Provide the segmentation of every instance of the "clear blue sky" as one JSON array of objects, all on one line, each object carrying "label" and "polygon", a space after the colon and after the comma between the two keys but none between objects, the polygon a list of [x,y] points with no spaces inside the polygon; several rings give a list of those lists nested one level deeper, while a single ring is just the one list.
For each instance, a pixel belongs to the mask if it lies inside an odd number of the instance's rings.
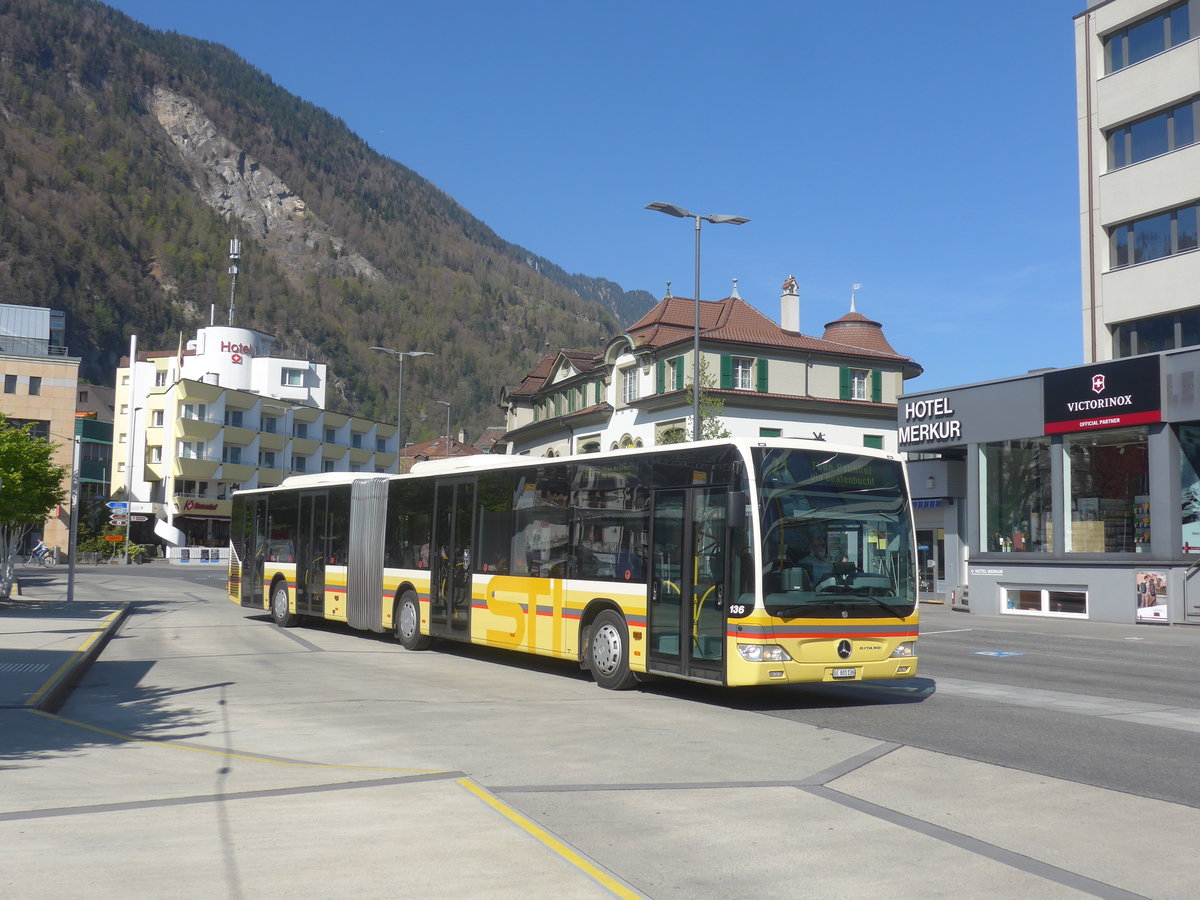
[{"label": "clear blue sky", "polygon": [[591,4],[544,0],[406,2],[378,0],[165,3],[160,0],[121,0],[112,4],[147,25],[226,44],[287,89],[335,114],[381,152],[420,173],[507,239],[574,271],[661,295],[668,280],[675,295],[694,296],[693,225],[642,208],[659,199],[702,213],[737,214],[753,220],[742,227],[706,225],[702,233],[702,297],[724,297],[737,277],[741,296],[778,321],[780,284],[793,273],[801,288],[801,331],[813,335],[848,310],[851,284],[859,282],[858,311],[881,322],[893,347],[926,367],[908,390],[927,390],[1082,362],[1073,21],[1086,0],[949,0],[826,2],[819,0],[611,0]]}]

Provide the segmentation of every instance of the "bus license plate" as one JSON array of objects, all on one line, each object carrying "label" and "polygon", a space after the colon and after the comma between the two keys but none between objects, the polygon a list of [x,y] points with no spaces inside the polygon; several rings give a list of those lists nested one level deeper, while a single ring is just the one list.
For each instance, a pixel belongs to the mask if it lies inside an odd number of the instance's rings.
[{"label": "bus license plate", "polygon": [[833,679],[852,679],[856,677],[856,669],[851,667],[852,668],[834,668],[831,674]]}]

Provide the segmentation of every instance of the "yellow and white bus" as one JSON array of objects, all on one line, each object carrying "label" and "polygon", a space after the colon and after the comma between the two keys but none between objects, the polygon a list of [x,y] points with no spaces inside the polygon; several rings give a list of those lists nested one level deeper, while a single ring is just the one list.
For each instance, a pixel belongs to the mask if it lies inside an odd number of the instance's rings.
[{"label": "yellow and white bus", "polygon": [[274,488],[237,492],[233,500],[228,596],[243,607],[268,610],[277,625],[290,627],[307,617],[343,622],[356,629],[393,633],[405,649],[422,650],[439,640],[469,642],[577,661],[605,688],[625,690],[645,677],[662,676],[730,686],[907,678],[916,674],[918,625],[914,536],[905,469],[901,460],[881,451],[790,439],[733,439],[551,459],[487,455],[418,464],[407,476],[351,473],[293,476]]}]

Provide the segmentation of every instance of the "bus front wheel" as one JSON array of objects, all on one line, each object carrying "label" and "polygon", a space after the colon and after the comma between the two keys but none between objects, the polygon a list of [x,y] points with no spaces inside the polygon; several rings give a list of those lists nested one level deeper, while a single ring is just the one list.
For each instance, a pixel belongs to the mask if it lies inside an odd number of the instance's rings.
[{"label": "bus front wheel", "polygon": [[395,637],[406,649],[415,651],[428,649],[432,644],[432,639],[428,636],[420,633],[420,607],[419,600],[415,592],[410,590],[404,592],[399,601],[394,616],[394,625]]},{"label": "bus front wheel", "polygon": [[271,595],[271,613],[273,621],[280,627],[291,627],[295,625],[298,617],[290,612],[290,604],[288,588],[286,582],[279,580],[273,588]]},{"label": "bus front wheel", "polygon": [[627,690],[637,684],[637,678],[631,671],[629,665],[629,644],[628,631],[624,618],[613,610],[603,610],[598,614],[591,627],[588,645],[588,657],[589,667],[597,684],[603,688],[613,690]]}]

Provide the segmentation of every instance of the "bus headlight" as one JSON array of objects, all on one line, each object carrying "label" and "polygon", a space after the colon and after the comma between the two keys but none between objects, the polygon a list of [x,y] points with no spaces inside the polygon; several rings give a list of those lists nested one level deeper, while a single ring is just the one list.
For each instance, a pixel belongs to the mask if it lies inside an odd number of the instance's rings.
[{"label": "bus headlight", "polygon": [[740,654],[745,661],[752,662],[781,662],[789,661],[793,659],[782,646],[771,644],[738,644],[737,647]]},{"label": "bus headlight", "polygon": [[915,642],[910,641],[900,643],[892,653],[890,658],[908,658],[915,657]]}]

